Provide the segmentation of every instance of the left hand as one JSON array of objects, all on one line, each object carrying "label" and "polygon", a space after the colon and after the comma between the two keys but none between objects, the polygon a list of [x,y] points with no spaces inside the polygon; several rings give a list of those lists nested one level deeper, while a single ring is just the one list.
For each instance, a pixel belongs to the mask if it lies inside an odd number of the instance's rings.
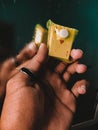
[{"label": "left hand", "polygon": [[20,52],[17,56],[16,54],[16,57],[10,57],[10,58],[5,60],[4,62],[0,63],[0,100],[1,102],[4,97],[6,89],[6,83],[9,78],[14,74],[16,74],[12,72],[15,70],[16,66],[17,67],[23,63],[27,60],[34,56],[36,54],[37,50],[37,49],[34,43],[32,42],[31,42],[25,46]]}]

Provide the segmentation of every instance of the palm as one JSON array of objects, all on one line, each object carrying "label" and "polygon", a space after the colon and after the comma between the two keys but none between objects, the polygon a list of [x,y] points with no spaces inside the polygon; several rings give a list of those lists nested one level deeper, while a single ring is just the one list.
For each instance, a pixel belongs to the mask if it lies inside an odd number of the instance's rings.
[{"label": "palm", "polygon": [[[61,124],[67,122],[71,122],[72,120],[73,115],[75,112],[76,106],[76,102],[75,97],[72,92],[68,90],[66,84],[66,80],[68,80],[68,78],[62,76],[66,73],[67,68],[66,65],[63,64],[63,69],[65,70],[63,74],[59,74],[63,71],[60,67],[61,66],[62,68],[62,63],[61,63],[54,68],[50,69],[49,64],[48,64],[42,67],[44,68],[41,68],[40,75],[39,75],[41,80],[42,80],[45,86],[46,87],[42,88],[45,93],[44,92],[45,101],[44,110],[45,108],[44,115],[45,115],[44,119],[44,123],[47,124],[46,127],[47,129],[48,125],[50,128],[51,121],[58,122],[59,122],[60,120]],[[59,70],[59,73],[55,72],[57,68],[58,72]],[[63,117],[63,120],[64,118],[63,122],[61,122]],[[64,127],[66,126],[64,125],[63,125]],[[44,72],[45,74],[42,73]],[[50,63],[49,61],[48,63]],[[45,68],[45,72],[44,70]],[[44,74],[44,78],[43,76]],[[67,112],[67,116],[66,114]],[[68,125],[67,127],[69,127]],[[46,69],[45,67],[46,66]],[[58,118],[55,118],[56,117]]]}]

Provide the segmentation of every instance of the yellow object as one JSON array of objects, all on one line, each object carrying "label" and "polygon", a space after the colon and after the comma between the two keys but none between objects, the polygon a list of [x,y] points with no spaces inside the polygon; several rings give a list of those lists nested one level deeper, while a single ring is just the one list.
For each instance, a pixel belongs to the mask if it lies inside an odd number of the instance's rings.
[{"label": "yellow object", "polygon": [[35,27],[35,31],[33,39],[36,45],[39,47],[41,43],[46,43],[49,51],[48,55],[56,58],[64,62],[70,63],[74,61],[70,60],[70,54],[73,42],[74,42],[75,38],[78,33],[78,30],[73,28],[66,27],[61,25],[56,24],[50,20],[48,20],[46,24],[47,28],[47,29],[44,28],[39,24],[38,23]]},{"label": "yellow object", "polygon": [[78,34],[78,30],[76,29],[63,26],[53,23],[51,20],[48,20],[47,25],[48,31],[48,35],[47,44],[49,51],[49,56],[50,56],[60,59],[62,61],[70,63],[71,62],[69,58],[70,58],[70,53],[72,46],[73,43],[77,34]]},{"label": "yellow object", "polygon": [[44,28],[39,24],[38,23],[35,27],[34,37],[34,41],[37,46],[39,47],[41,43],[47,43],[47,30]]}]

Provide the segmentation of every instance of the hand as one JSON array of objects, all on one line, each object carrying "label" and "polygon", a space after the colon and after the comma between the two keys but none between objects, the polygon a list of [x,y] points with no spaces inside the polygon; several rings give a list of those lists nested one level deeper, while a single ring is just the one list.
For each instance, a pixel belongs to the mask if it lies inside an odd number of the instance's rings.
[{"label": "hand", "polygon": [[[32,129],[39,129],[36,127],[42,126],[43,129],[47,130],[58,129],[65,130],[69,129],[69,128],[71,124],[74,112],[75,112],[76,102],[75,95],[77,98],[80,94],[84,94],[86,91],[85,87],[89,84],[84,80],[79,81],[72,87],[71,91],[68,90],[66,85],[65,82],[69,82],[68,81],[70,77],[70,74],[74,74],[75,72],[80,73],[82,73],[86,71],[86,66],[81,64],[81,65],[76,62],[71,65],[67,67],[67,65],[62,63],[61,63],[55,68],[54,72],[52,72],[48,69],[46,70],[44,79],[41,80],[45,81],[44,83],[46,88],[51,92],[48,97],[48,95],[39,87],[41,86],[36,83],[34,86],[32,83],[29,79],[27,75],[24,74],[19,72],[20,67],[26,67],[34,72],[38,72],[44,63],[47,54],[47,50],[46,45],[42,44],[39,49],[36,55],[32,58],[28,60],[21,65],[14,71],[15,75],[8,81],[7,86],[6,96],[2,112],[1,119],[1,130],[8,129],[13,129],[17,128],[18,130],[21,129],[27,130]],[[82,52],[78,50],[73,50],[71,54],[75,61],[76,60],[82,57]],[[63,75],[59,74],[63,72],[64,71]],[[49,105],[52,103],[53,106]],[[46,102],[48,101],[53,101],[51,102]],[[38,125],[40,123],[42,123],[43,124]],[[43,123],[45,120],[44,125]],[[48,81],[48,86],[47,84]],[[47,110],[48,107],[48,112]],[[59,120],[59,125],[58,123]]]},{"label": "hand", "polygon": [[10,57],[10,58],[5,60],[4,62],[0,63],[0,99],[1,101],[4,97],[6,89],[6,83],[9,78],[14,74],[16,73],[13,73],[14,69],[18,66],[23,63],[27,60],[34,56],[36,54],[37,50],[36,45],[31,42],[25,46],[20,52],[17,56],[16,54],[16,57]]},{"label": "hand", "polygon": [[[44,66],[44,70],[45,69],[48,68],[45,75],[45,80],[42,81],[45,83],[50,89],[50,86],[53,90],[53,94],[51,91],[51,98],[49,98],[50,95],[48,94],[46,95],[47,98],[45,98],[47,101],[46,102],[46,111],[45,115],[47,115],[47,117],[45,119],[45,124],[47,124],[45,128],[45,130],[65,130],[70,130],[68,129],[72,126],[71,125],[76,109],[76,100],[81,94],[85,94],[87,89],[89,85],[89,83],[85,80],[84,79],[76,82],[72,87],[71,85],[71,89],[70,91],[66,83],[70,82],[70,79],[73,74],[73,77],[75,73],[76,73],[80,74],[85,72],[87,69],[87,67],[83,64],[79,64],[78,59],[82,58],[83,54],[83,53],[81,50],[77,49],[73,49],[71,53],[71,56],[75,62],[73,64],[69,65],[65,63],[60,62],[53,70],[53,67],[51,72],[51,67],[46,65]],[[42,72],[40,78],[44,76],[44,75]],[[50,64],[52,63],[50,62],[49,62]],[[44,72],[44,71],[45,70],[41,71]],[[49,89],[48,90],[49,92]],[[45,67],[46,66],[46,68]],[[48,95],[48,97],[47,96]]]},{"label": "hand", "polygon": [[[40,75],[39,75],[41,80],[43,80],[44,84],[48,87],[48,91],[46,97],[45,96],[46,102],[46,106],[47,106],[45,111],[46,111],[45,115],[47,116],[45,119],[45,124],[47,124],[45,128],[47,130],[47,129],[51,130],[52,129],[57,130],[61,129],[60,130],[64,129],[65,130],[69,129],[70,125],[72,122],[73,116],[76,110],[76,98],[78,98],[80,94],[85,94],[89,84],[85,79],[76,82],[72,87],[71,85],[71,89],[70,91],[67,85],[69,81],[70,82],[71,82],[70,79],[73,74],[73,77],[75,73],[76,73],[80,74],[85,72],[87,69],[87,68],[84,64],[80,64],[78,61],[78,59],[82,58],[83,54],[83,52],[79,49],[73,49],[71,52],[71,56],[74,61],[76,61],[72,64],[69,64],[60,62],[59,64],[55,65],[54,65],[51,63],[53,62],[48,60],[48,64],[44,64],[46,65],[42,68],[41,69]],[[58,62],[56,60],[55,64]],[[47,71],[44,70],[48,69],[47,70]],[[44,73],[45,71],[45,75]],[[52,91],[51,89],[52,87]],[[54,59],[53,60],[54,62]],[[54,67],[51,67],[52,66]]]},{"label": "hand", "polygon": [[[34,57],[29,60],[28,60],[21,65],[16,68],[11,74],[13,76],[11,76],[12,78],[8,81],[6,89],[6,94],[2,111],[1,116],[1,130],[3,130],[7,129],[7,130],[11,129],[15,130],[17,129],[19,130],[24,129],[22,130],[36,129],[37,125],[39,128],[38,122],[36,122],[40,119],[42,120],[41,114],[42,116],[43,114],[43,106],[44,108],[43,101],[43,92],[40,90],[38,85],[36,84],[35,84],[33,89],[32,85],[33,87],[32,82],[29,82],[29,80],[27,76],[20,72],[19,71],[20,68],[26,66],[31,67],[34,65],[34,71],[38,71],[41,65],[41,64],[45,58],[46,54],[47,51],[46,46],[42,46]],[[41,99],[38,98],[41,97]],[[31,64],[32,62],[33,64]],[[10,121],[10,125],[9,123]]]}]

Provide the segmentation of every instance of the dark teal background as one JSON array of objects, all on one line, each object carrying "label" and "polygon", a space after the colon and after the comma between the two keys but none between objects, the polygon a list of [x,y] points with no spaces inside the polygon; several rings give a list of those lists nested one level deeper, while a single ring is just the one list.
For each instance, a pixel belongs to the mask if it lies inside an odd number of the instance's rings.
[{"label": "dark teal background", "polygon": [[66,26],[68,26],[76,28],[79,30],[79,34],[73,46],[75,48],[81,48],[84,52],[84,56],[82,60],[81,61],[87,65],[88,65],[88,71],[83,76],[83,78],[85,78],[91,82],[91,83],[90,87],[96,90],[98,89],[98,0],[0,0],[0,22],[3,22],[8,24],[12,26],[14,30],[14,43],[13,41],[14,47],[16,52],[20,50],[22,46],[31,40],[33,35],[34,27],[37,23],[41,23],[44,27],[46,22],[49,19],[53,20],[56,23]]},{"label": "dark teal background", "polygon": [[77,48],[81,48],[84,52],[84,56],[83,61],[84,62],[90,67],[88,74],[89,72],[89,78],[92,82],[93,83],[93,87],[98,88],[98,84],[97,80],[98,74],[97,70],[98,62],[97,54],[98,54],[97,50],[98,48],[98,21],[98,0],[0,0],[0,21],[4,22],[13,26],[15,38],[14,43],[16,51],[18,51],[23,45],[31,40],[36,23],[39,23],[45,26],[45,24],[48,19],[51,19],[55,22],[59,24],[76,28],[79,30],[79,34],[73,46],[73,47]]}]

